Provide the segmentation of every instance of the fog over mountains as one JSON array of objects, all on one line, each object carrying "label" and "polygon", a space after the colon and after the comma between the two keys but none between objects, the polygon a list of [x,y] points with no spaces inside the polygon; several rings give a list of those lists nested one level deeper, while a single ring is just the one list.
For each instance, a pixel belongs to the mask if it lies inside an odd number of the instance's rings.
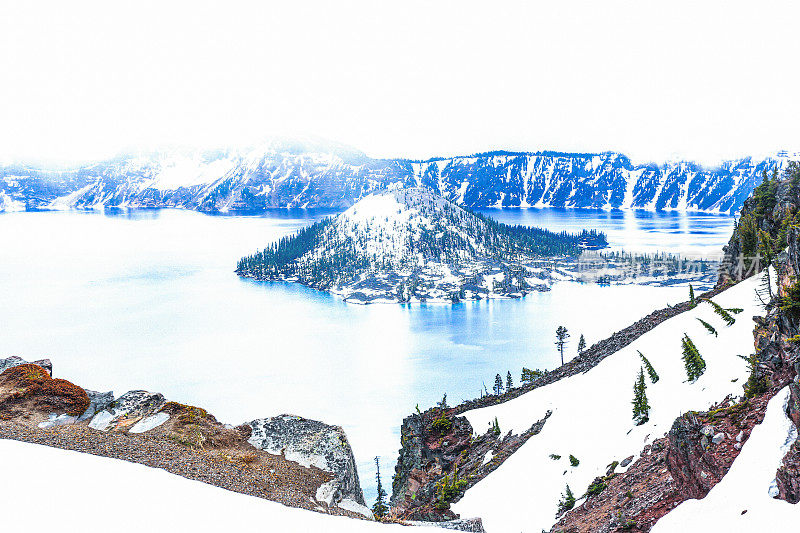
[{"label": "fog over mountains", "polygon": [[785,167],[792,155],[784,152],[765,158],[744,157],[709,168],[690,161],[637,164],[621,153],[496,152],[416,161],[404,159],[375,159],[346,146],[316,141],[271,141],[254,148],[210,150],[170,150],[120,156],[70,169],[50,169],[20,164],[0,165],[0,210],[10,210],[173,207],[209,212],[255,211],[276,207],[303,207],[346,208],[373,192],[392,188],[425,187],[462,206],[473,208],[498,207],[551,207],[696,211],[734,214],[761,179],[762,171]]}]

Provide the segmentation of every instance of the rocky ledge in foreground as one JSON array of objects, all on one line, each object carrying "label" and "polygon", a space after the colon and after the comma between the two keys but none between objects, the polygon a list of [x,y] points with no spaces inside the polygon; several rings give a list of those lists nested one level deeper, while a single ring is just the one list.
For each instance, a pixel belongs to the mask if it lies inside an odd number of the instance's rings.
[{"label": "rocky ledge in foreground", "polygon": [[[15,357],[0,360],[0,438],[13,439],[115,458],[164,469],[172,473],[238,492],[306,509],[363,518],[372,516],[365,506],[352,451],[343,430],[339,427],[288,415],[256,421],[235,427],[220,422],[204,409],[169,401],[161,394],[140,390],[128,392],[117,398],[111,393],[88,391],[68,381],[51,377],[52,366],[47,360],[34,364]],[[280,424],[268,423],[278,419]]]}]

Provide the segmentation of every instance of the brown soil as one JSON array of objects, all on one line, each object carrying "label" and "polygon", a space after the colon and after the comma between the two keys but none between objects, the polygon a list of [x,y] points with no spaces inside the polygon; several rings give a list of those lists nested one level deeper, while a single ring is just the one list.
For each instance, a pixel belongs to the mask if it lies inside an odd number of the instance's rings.
[{"label": "brown soil", "polygon": [[61,379],[53,379],[44,368],[34,364],[23,364],[6,370],[0,376],[0,418],[8,420],[20,414],[33,412],[46,413],[58,412],[76,416],[80,415],[89,407],[89,398],[84,390],[68,381]]}]

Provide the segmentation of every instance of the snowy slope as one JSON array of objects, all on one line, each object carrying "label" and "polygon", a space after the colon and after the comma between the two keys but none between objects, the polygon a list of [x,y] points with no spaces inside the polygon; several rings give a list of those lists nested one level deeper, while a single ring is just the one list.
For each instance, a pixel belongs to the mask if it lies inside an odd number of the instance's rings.
[{"label": "snowy slope", "polygon": [[[4,510],[2,520],[3,530],[42,533],[51,531],[90,532],[112,531],[116,533],[236,531],[345,533],[409,531],[407,527],[333,516],[284,506],[277,503],[232,492],[133,463],[10,440],[0,440],[0,456],[3,460],[3,480],[0,484],[0,501]],[[425,528],[425,532],[445,530]]]},{"label": "snowy slope", "polygon": [[786,415],[786,405],[789,398],[789,389],[787,387],[770,400],[763,423],[755,427],[736,460],[727,474],[702,500],[687,500],[656,523],[651,533],[684,533],[689,525],[696,531],[724,531],[730,533],[747,533],[759,531],[769,531],[773,533],[796,531],[800,522],[800,506],[772,498],[769,493],[781,460],[797,437],[797,429]]},{"label": "snowy slope", "polygon": [[[740,395],[747,373],[746,365],[736,354],[750,355],[753,345],[753,316],[763,314],[754,295],[760,279],[752,278],[739,283],[713,299],[723,307],[743,307],[734,325],[727,328],[706,303],[666,321],[584,374],[574,376],[532,391],[501,405],[465,412],[476,432],[483,433],[496,417],[503,432],[520,433],[550,410],[554,411],[540,434],[533,437],[494,472],[467,491],[463,499],[454,505],[455,512],[468,516],[481,516],[488,532],[523,531],[539,532],[554,524],[558,500],[567,483],[580,496],[596,476],[605,475],[606,465],[631,455],[637,456],[645,444],[666,434],[676,417],[689,410],[703,410],[729,394]],[[651,407],[650,422],[638,427],[633,425],[631,413],[634,380],[641,365],[637,350],[647,356],[661,377],[655,385],[648,382],[647,394]],[[695,384],[687,383],[681,356],[681,339],[684,332],[690,336],[707,362],[707,371]],[[720,333],[718,339],[706,332],[697,317],[712,323]],[[571,467],[567,458],[571,453],[581,461],[578,467]],[[560,460],[550,459],[550,454],[562,455]]]}]

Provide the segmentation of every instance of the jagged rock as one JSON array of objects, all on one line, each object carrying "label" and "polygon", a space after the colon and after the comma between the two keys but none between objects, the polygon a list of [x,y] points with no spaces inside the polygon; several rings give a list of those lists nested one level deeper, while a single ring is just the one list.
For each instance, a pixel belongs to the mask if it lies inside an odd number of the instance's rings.
[{"label": "jagged rock", "polygon": [[633,461],[634,457],[635,456],[631,455],[623,460],[620,464],[621,467],[626,467]]},{"label": "jagged rock", "polygon": [[52,362],[48,359],[44,359],[30,362],[30,363],[17,356],[12,356],[4,359],[0,359],[0,374],[7,369],[24,364],[33,364],[43,367],[52,377]]},{"label": "jagged rock", "polygon": [[114,400],[114,395],[112,391],[106,392],[100,392],[89,390],[85,390],[90,400],[90,404],[86,411],[79,417],[79,421],[89,420],[97,413],[107,408]]},{"label": "jagged rock", "polygon": [[676,481],[691,498],[703,498],[725,473],[723,465],[719,464],[714,455],[706,452],[708,439],[706,435],[710,426],[702,426],[695,415],[690,413],[676,419],[667,435],[669,446],[667,453],[667,460],[669,469]]},{"label": "jagged rock", "polygon": [[127,392],[119,398],[114,401],[105,409],[97,413],[90,421],[89,427],[103,431],[128,429],[140,420],[157,412],[167,402],[161,393],[153,393],[141,390]]},{"label": "jagged rock", "polygon": [[359,481],[354,456],[345,433],[341,427],[329,425],[321,422],[285,414],[279,416],[255,420],[249,423],[253,433],[247,441],[258,448],[276,455],[284,455],[288,460],[296,462],[306,467],[314,466],[334,474],[338,485],[332,497],[327,494],[326,498],[334,502],[350,499],[363,506],[365,502]]},{"label": "jagged rock", "polygon": [[711,440],[713,444],[720,444],[725,438],[725,434],[723,433],[716,433]]}]

